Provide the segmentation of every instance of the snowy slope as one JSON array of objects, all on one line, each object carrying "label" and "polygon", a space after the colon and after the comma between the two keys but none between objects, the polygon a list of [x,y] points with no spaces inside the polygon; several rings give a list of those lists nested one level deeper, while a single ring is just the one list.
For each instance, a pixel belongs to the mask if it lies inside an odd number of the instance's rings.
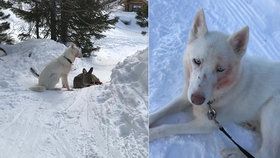
[{"label": "snowy slope", "polygon": [[[153,0],[150,4],[150,39],[149,43],[150,47],[149,62],[149,113],[165,105],[181,93],[183,81],[183,77],[182,58],[191,24],[195,14],[199,8],[204,8],[208,29],[213,30],[219,30],[228,33],[232,33],[247,25],[250,27],[250,38],[247,55],[260,56],[269,59],[276,60],[280,60],[280,35],[280,2],[276,0],[260,0],[256,1],[248,0],[223,1],[215,0]],[[154,141],[150,143],[150,157],[156,158],[165,157],[174,157],[178,158],[182,157],[193,158],[201,157],[214,158],[220,158],[219,151],[226,147],[235,147],[218,130],[208,135],[190,135],[169,137]],[[259,144],[259,140],[257,136],[251,132],[234,125],[226,127],[237,141],[254,154]],[[175,122],[185,122],[189,119],[182,113],[164,121]]]},{"label": "snowy slope", "polygon": [[[95,57],[88,58],[76,59],[68,78],[72,88],[73,77],[82,72],[82,68],[88,69],[93,66],[93,73],[105,84],[81,89],[77,89],[73,91],[48,91],[41,93],[37,93],[27,89],[37,83],[37,79],[32,76],[28,69],[32,66],[40,72],[45,66],[49,62],[63,53],[66,48],[64,45],[50,40],[31,40],[11,46],[7,45],[0,45],[6,50],[8,55],[0,58],[0,158],[8,157],[15,158],[21,157],[25,158],[38,157],[59,158],[102,157],[100,158],[121,157],[147,157],[148,153],[147,100],[147,50],[136,52],[147,48],[148,36],[141,35],[142,28],[133,25],[125,26],[118,22],[116,27],[105,32],[106,37],[96,42],[101,48]],[[120,18],[128,18],[134,20],[135,14],[125,13],[117,10],[115,14],[119,14]],[[13,26],[18,24],[25,28],[24,24],[16,18],[9,19],[14,21]],[[56,86],[61,88],[61,82]],[[141,74],[140,78],[134,77]],[[14,32],[15,36],[19,32]]]},{"label": "snowy slope", "polygon": [[[110,71],[105,71],[99,72],[109,77],[103,79],[106,80],[110,79],[108,74],[110,74],[112,69],[119,61],[123,61],[125,57],[129,56],[133,54],[138,50],[142,50],[146,48],[148,44],[148,34],[144,36],[140,33],[143,31],[147,31],[147,28],[142,28],[136,24],[136,18],[135,20],[136,13],[132,12],[125,12],[118,10],[116,10],[111,13],[111,17],[119,17],[119,20],[115,26],[115,28],[107,31],[103,34],[107,36],[102,39],[95,41],[95,44],[101,48],[99,52],[94,52],[97,57],[93,58],[93,62],[94,62],[96,67],[101,67],[103,70],[105,65]],[[125,25],[120,21],[123,20],[131,21],[131,25]]]}]

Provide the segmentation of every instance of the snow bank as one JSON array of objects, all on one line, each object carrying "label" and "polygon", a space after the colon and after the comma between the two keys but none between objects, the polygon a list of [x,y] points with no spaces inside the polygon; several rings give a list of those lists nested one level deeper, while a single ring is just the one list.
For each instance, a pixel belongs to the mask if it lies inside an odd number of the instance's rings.
[{"label": "snow bank", "polygon": [[[232,33],[247,25],[250,27],[250,37],[247,55],[253,55],[275,60],[280,60],[279,34],[280,30],[279,20],[280,14],[279,9],[280,3],[276,0],[271,0],[267,1],[263,0],[256,1],[248,0],[223,1],[201,0],[153,0],[150,6],[149,18],[150,20],[150,39],[149,43],[150,47],[149,62],[149,111],[151,112],[167,104],[182,92],[183,80],[182,56],[186,46],[186,42],[193,18],[199,7],[204,9],[209,30],[219,30],[228,33]],[[170,137],[154,141],[150,143],[150,157],[157,158],[163,157],[168,158],[176,157],[177,158],[183,157],[192,158],[202,157],[213,158],[220,158],[219,151],[226,147],[234,147],[230,141],[217,131],[208,135],[190,135]],[[240,144],[254,153],[258,145],[258,138],[251,132],[233,125],[226,128]],[[184,115],[178,115],[174,120],[182,122],[186,122],[187,120]]]},{"label": "snow bank", "polygon": [[[30,41],[19,43],[13,46],[1,45],[7,51],[8,55],[0,58],[0,65],[0,157],[21,157],[25,158],[34,157],[62,158],[95,157],[147,157],[148,140],[147,113],[147,88],[142,86],[148,84],[143,79],[129,78],[124,82],[122,76],[131,76],[130,73],[134,74],[141,73],[147,77],[147,50],[138,52],[136,55],[130,57],[116,67],[112,72],[120,72],[111,74],[112,79],[112,83],[106,83],[102,85],[79,89],[72,91],[48,91],[41,93],[37,93],[29,90],[28,88],[37,83],[37,79],[34,78],[29,71],[31,65],[40,72],[48,62],[60,55],[67,47],[51,40],[30,40]],[[79,74],[83,67],[91,67],[93,64],[91,59],[78,59],[74,62],[74,66],[69,75],[69,82],[71,83],[75,75]],[[107,77],[98,74],[99,70],[94,67],[94,73],[101,78]],[[56,86],[61,87],[61,82]]]},{"label": "snow bank", "polygon": [[[143,51],[139,51],[134,55],[125,59],[125,60],[117,65],[112,71],[111,80],[112,94],[117,96],[117,99],[113,97],[112,101],[118,100],[121,104],[116,104],[117,108],[114,110],[118,111],[122,111],[120,119],[115,123],[120,125],[119,132],[121,139],[125,139],[125,143],[123,147],[126,147],[129,152],[120,157],[148,157],[148,116],[147,112],[148,110],[147,101],[148,97],[147,78],[147,60],[148,50],[146,49]],[[132,138],[133,145],[130,143]]]},{"label": "snow bank", "polygon": [[[147,57],[148,53],[147,54],[148,50],[146,48],[144,51],[140,51],[138,52],[134,55],[125,59],[124,61],[116,65],[116,67],[112,70],[111,79],[111,83],[119,84],[120,83],[138,82],[141,84],[138,86],[147,88],[147,83],[148,75],[147,77],[148,71],[148,67],[147,63],[148,59]],[[147,89],[144,91],[147,92]]]}]

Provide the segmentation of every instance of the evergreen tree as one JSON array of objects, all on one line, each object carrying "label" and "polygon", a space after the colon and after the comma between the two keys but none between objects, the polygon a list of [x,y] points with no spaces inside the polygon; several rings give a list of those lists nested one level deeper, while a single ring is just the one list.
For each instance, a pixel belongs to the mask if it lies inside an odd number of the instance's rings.
[{"label": "evergreen tree", "polygon": [[[23,33],[19,36],[24,37],[30,37],[35,34],[35,37],[39,39],[41,33],[43,36],[43,38],[48,37],[48,36],[50,32],[49,28],[50,14],[50,6],[49,1],[45,0],[39,1],[41,0],[17,0],[15,3],[14,7],[12,9],[14,13],[22,19],[29,23],[31,28],[28,33]],[[28,4],[28,9],[22,7],[22,4]]]},{"label": "evergreen tree", "polygon": [[137,17],[136,15],[137,23],[140,27],[148,27],[148,5],[145,3],[143,7],[137,11]]},{"label": "evergreen tree", "polygon": [[117,21],[116,19],[109,19],[109,12],[106,12],[105,9],[107,1],[93,0],[62,0],[61,8],[60,31],[61,34],[60,39],[62,42],[69,41],[74,41],[82,50],[84,56],[89,56],[90,54],[95,48],[93,48],[92,37],[99,39],[105,37],[102,33],[106,30],[111,28]]},{"label": "evergreen tree", "polygon": [[5,8],[7,8],[11,6],[11,4],[7,2],[1,1],[0,4],[0,21],[1,19],[0,26],[0,43],[5,42],[3,43],[12,44],[13,40],[10,35],[5,32],[9,29],[10,29],[10,24],[6,21],[5,20],[11,15],[7,14],[5,15],[1,10]]},{"label": "evergreen tree", "polygon": [[109,19],[109,12],[107,12],[105,7],[107,6],[110,0],[45,0],[17,0],[18,6],[22,3],[30,5],[30,9],[23,9],[19,7],[13,8],[13,11],[20,17],[31,24],[33,26],[29,34],[36,34],[36,38],[41,38],[40,35],[43,35],[43,38],[47,38],[51,35],[51,39],[56,40],[62,43],[71,42],[75,42],[82,50],[85,56],[89,56],[91,52],[95,49],[93,46],[92,40],[99,39],[105,37],[102,33],[106,30],[111,28],[117,21],[116,19]]}]

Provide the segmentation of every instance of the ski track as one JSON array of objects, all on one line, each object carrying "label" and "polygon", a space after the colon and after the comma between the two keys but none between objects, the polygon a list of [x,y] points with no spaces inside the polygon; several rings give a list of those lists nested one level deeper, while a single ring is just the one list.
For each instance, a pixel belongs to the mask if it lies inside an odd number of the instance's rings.
[{"label": "ski track", "polygon": [[[233,1],[227,0],[223,1],[211,0],[186,1],[182,0],[154,0],[150,4],[149,16],[150,22],[150,39],[149,43],[150,47],[149,62],[149,111],[150,113],[167,104],[182,92],[183,84],[183,77],[182,58],[186,45],[187,35],[192,23],[194,15],[199,8],[204,9],[209,31],[212,30],[222,31],[229,34],[238,30],[247,25],[250,27],[250,39],[246,55],[257,56],[274,60],[280,60],[280,47],[277,46],[280,44],[279,22],[280,12],[279,14],[280,3],[275,0],[264,1],[264,0],[255,1],[249,0],[237,0]],[[228,140],[217,131],[207,135],[195,135],[175,136],[164,138],[150,142],[150,149],[149,154],[151,158],[174,157],[181,158],[195,158],[199,157],[216,158],[220,158],[220,151],[227,147],[235,147]],[[260,141],[259,136],[247,130],[234,125],[226,127],[236,141],[253,153],[257,151]],[[178,114],[164,120],[169,123],[180,122],[185,122],[189,120],[184,114]]]}]

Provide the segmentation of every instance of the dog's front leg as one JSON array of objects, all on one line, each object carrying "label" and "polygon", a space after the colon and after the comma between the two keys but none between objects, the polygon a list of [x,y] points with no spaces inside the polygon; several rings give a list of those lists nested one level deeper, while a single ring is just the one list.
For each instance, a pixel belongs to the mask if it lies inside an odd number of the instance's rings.
[{"label": "dog's front leg", "polygon": [[153,128],[150,129],[149,136],[150,140],[154,140],[155,139],[172,135],[183,134],[202,134],[209,133],[215,128],[215,124],[212,122],[211,122],[208,120],[195,119],[187,123],[173,124],[167,124],[163,125]]},{"label": "dog's front leg", "polygon": [[158,120],[164,117],[165,116],[181,111],[189,106],[191,106],[191,104],[187,99],[187,98],[182,95],[169,104],[153,113],[152,112],[149,116],[149,123],[150,127]]},{"label": "dog's front leg", "polygon": [[68,83],[68,78],[67,74],[62,74],[62,83],[63,87],[67,88],[68,92],[69,91],[71,90]]}]

